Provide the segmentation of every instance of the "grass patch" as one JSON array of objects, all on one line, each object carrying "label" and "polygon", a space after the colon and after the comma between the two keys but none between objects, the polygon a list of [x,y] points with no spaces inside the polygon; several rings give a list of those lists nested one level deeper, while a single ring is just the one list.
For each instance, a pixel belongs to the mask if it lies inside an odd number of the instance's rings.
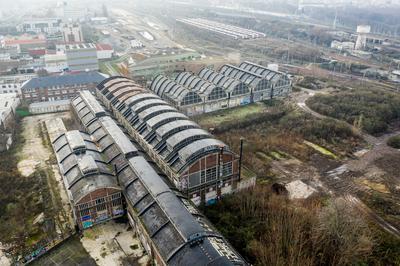
[{"label": "grass patch", "polygon": [[201,115],[194,118],[197,122],[205,128],[217,127],[222,124],[227,123],[243,120],[247,116],[256,114],[261,113],[267,110],[267,106],[262,103],[249,104],[249,105],[232,108],[215,112],[208,114]]},{"label": "grass patch", "polygon": [[327,157],[332,157],[334,159],[338,159],[338,158],[335,154],[328,150],[323,147],[320,146],[311,142],[305,140],[304,143],[305,144],[315,150],[324,155],[329,156]]},{"label": "grass patch", "polygon": [[278,161],[283,159],[286,157],[282,156],[282,154],[276,151],[272,151],[269,153],[275,160],[279,160]]},{"label": "grass patch", "polygon": [[259,158],[263,159],[266,163],[267,161],[267,163],[272,161],[273,160],[275,159],[269,156],[263,152],[258,152],[255,154],[257,154]]},{"label": "grass patch", "polygon": [[83,234],[84,237],[92,240],[95,240],[95,235],[93,231],[93,229],[88,229],[84,231]]},{"label": "grass patch", "polygon": [[256,176],[256,174],[248,168],[243,166],[242,165],[241,174],[242,178],[246,179],[247,178],[251,178],[255,176]]},{"label": "grass patch", "polygon": [[28,107],[21,107],[16,109],[16,114],[21,118],[23,118],[27,116],[29,116],[32,114],[29,111]]},{"label": "grass patch", "polygon": [[363,185],[364,185],[373,190],[378,192],[386,194],[391,193],[385,184],[371,181],[364,179],[366,180],[362,180],[358,182]]}]

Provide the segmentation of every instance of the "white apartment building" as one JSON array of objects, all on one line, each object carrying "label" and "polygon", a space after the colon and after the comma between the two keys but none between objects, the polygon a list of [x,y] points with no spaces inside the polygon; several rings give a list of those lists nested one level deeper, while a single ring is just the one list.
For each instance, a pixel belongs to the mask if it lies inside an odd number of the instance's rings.
[{"label": "white apartment building", "polygon": [[64,25],[62,29],[63,38],[65,43],[80,43],[84,42],[82,31],[80,25],[76,23],[72,24],[64,24]]}]

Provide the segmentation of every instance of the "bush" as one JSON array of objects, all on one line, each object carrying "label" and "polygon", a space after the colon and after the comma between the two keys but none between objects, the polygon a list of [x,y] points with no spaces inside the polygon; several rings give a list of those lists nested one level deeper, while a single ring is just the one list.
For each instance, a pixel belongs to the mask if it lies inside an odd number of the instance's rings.
[{"label": "bush", "polygon": [[373,248],[373,243],[370,230],[363,218],[358,215],[344,201],[329,200],[325,207],[318,199],[309,199],[302,202],[293,203],[283,196],[278,196],[272,193],[268,187],[259,185],[253,189],[228,196],[216,204],[204,209],[205,214],[231,243],[249,262],[255,265],[361,265],[366,262]]},{"label": "bush", "polygon": [[318,113],[346,121],[357,126],[371,134],[378,134],[386,132],[389,128],[391,124],[400,118],[400,96],[396,94],[377,90],[366,89],[364,90],[354,90],[337,92],[335,95],[317,95],[311,98],[307,101],[307,105]]},{"label": "bush", "polygon": [[400,149],[400,135],[398,135],[396,136],[390,137],[387,142],[388,145],[396,149]]}]

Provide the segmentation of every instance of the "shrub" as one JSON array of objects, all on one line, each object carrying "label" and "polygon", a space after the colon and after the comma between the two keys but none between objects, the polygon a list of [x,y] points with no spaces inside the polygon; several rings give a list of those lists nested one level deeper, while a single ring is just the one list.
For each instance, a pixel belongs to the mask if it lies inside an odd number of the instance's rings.
[{"label": "shrub", "polygon": [[394,93],[377,90],[367,89],[363,90],[358,90],[340,91],[333,95],[317,95],[311,98],[307,101],[307,105],[318,113],[346,121],[357,126],[371,134],[378,134],[386,132],[389,128],[391,124],[400,118],[400,96]]},{"label": "shrub", "polygon": [[390,137],[387,142],[388,145],[396,149],[400,149],[400,135],[395,135],[397,136]]}]

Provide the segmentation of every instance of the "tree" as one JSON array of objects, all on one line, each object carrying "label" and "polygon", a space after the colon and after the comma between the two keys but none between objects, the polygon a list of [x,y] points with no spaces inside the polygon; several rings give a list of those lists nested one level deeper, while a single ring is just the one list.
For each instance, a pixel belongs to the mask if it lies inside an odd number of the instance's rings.
[{"label": "tree", "polygon": [[37,71],[37,75],[40,77],[44,77],[49,75],[48,71],[45,69],[40,69]]}]

